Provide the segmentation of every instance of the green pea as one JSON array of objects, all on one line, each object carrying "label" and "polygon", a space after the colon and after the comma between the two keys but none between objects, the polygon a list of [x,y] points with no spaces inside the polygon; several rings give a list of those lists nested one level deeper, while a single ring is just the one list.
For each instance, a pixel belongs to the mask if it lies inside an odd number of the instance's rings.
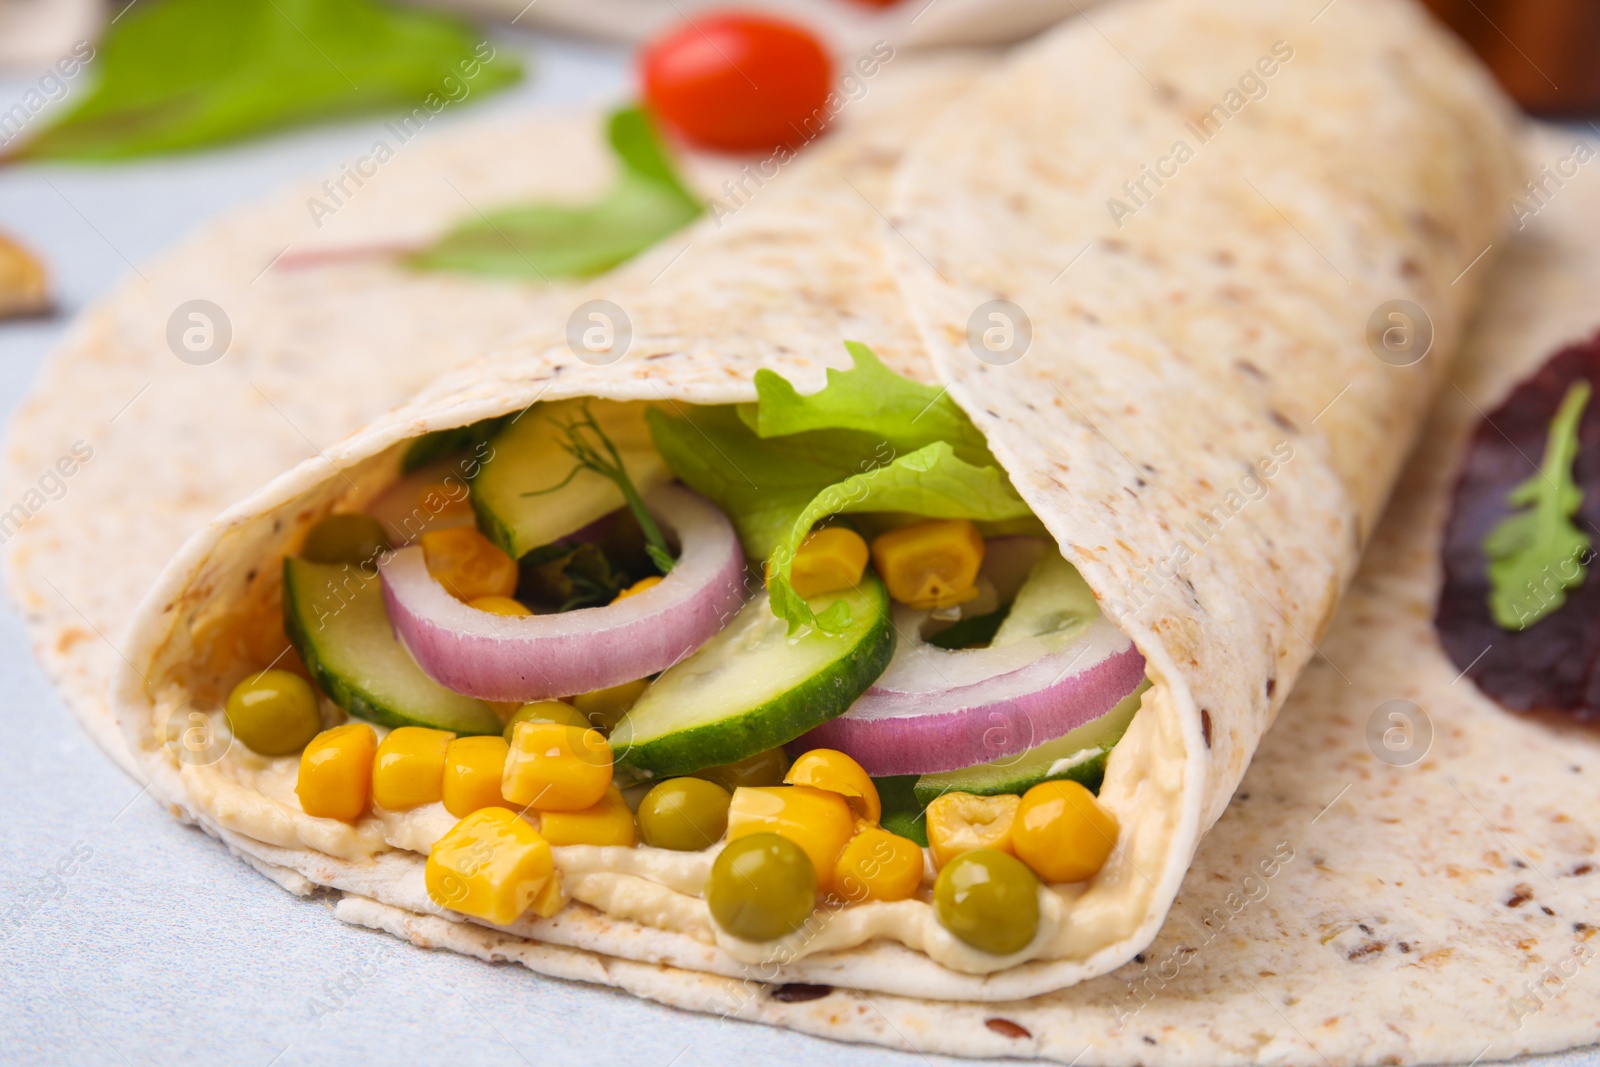
[{"label": "green pea", "polygon": [[1020,950],[1032,941],[1039,926],[1038,877],[1023,863],[1012,855],[991,849],[979,849],[959,854],[941,870],[934,886],[934,913],[940,924],[961,941],[984,952],[1005,956]]},{"label": "green pea", "polygon": [[817,876],[809,857],[799,845],[780,835],[760,832],[728,843],[715,862],[704,894],[716,924],[733,936],[751,942],[773,941],[799,929],[811,915],[816,903]]},{"label": "green pea", "polygon": [[555,723],[587,729],[592,727],[589,720],[575,708],[561,701],[546,700],[523,704],[508,720],[503,735],[508,743],[512,742],[516,726],[522,722]]},{"label": "green pea", "polygon": [[316,693],[305,679],[288,671],[273,669],[248,677],[235,686],[227,701],[225,713],[232,734],[251,750],[265,756],[279,756],[301,751],[321,729],[321,718]]},{"label": "green pea", "polygon": [[641,838],[649,846],[680,851],[696,851],[704,849],[721,839],[726,829],[731,796],[728,791],[711,782],[690,776],[663,781],[651,788],[641,801],[636,814]]},{"label": "green pea", "polygon": [[781,785],[789,766],[788,757],[782,748],[773,748],[756,754],[734,763],[706,768],[692,773],[695,777],[714,782],[730,792],[742,786],[751,787],[774,786]]},{"label": "green pea", "polygon": [[301,547],[300,556],[307,561],[320,564],[348,563],[357,564],[371,561],[375,567],[377,557],[391,549],[391,543],[383,526],[378,520],[363,514],[347,513],[331,515],[323,519],[312,528]]}]

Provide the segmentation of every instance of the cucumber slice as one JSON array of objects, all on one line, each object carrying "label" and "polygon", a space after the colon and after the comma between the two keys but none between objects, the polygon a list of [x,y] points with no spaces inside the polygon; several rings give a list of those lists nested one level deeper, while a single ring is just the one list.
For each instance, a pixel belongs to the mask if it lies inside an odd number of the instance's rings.
[{"label": "cucumber slice", "polygon": [[855,590],[813,598],[811,605],[817,613],[841,598],[850,606],[852,624],[834,636],[812,628],[791,639],[784,620],[773,615],[765,591],[748,602],[724,629],[687,659],[663,672],[618,724],[610,739],[619,767],[639,777],[664,777],[689,773],[706,767],[731,763],[785,743],[846,711],[883,671],[893,654],[894,638],[887,594],[881,582],[869,573]]},{"label": "cucumber slice", "polygon": [[926,830],[925,805],[915,795],[916,774],[874,778],[873,782],[878,790],[882,810],[880,824],[883,829],[907,838],[924,848],[929,847]]},{"label": "cucumber slice", "polygon": [[916,798],[924,807],[945,792],[957,791],[981,795],[1020,794],[1045,781],[1067,779],[1077,781],[1098,793],[1109,752],[1125,733],[1150,683],[1146,681],[1112,710],[1062,736],[1014,756],[961,769],[919,776],[914,787]]},{"label": "cucumber slice", "polygon": [[445,689],[426,675],[392,633],[379,577],[365,577],[358,568],[347,564],[317,564],[294,558],[284,559],[284,611],[287,634],[324,694],[351,714],[387,726],[426,726],[465,735],[502,733],[503,725],[488,703]]},{"label": "cucumber slice", "polygon": [[[489,441],[490,452],[472,482],[471,497],[481,532],[513,558],[572,534],[626,504],[616,484],[590,469],[575,469],[575,459],[562,448],[569,436],[563,426],[583,416],[585,401],[571,400],[537,405],[504,425]],[[670,472],[653,445],[644,415],[646,404],[590,401],[588,409],[621,457],[624,467],[641,496],[672,479]]]}]

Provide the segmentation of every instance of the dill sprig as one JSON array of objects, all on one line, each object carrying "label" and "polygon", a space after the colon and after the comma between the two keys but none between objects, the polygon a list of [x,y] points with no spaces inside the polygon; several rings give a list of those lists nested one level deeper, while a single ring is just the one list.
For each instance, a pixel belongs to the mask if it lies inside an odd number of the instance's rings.
[{"label": "dill sprig", "polygon": [[645,507],[642,498],[626,470],[616,447],[600,426],[586,400],[581,405],[582,415],[567,422],[556,423],[567,435],[561,447],[577,461],[572,471],[559,483],[544,490],[526,492],[522,496],[536,496],[550,493],[565,487],[583,470],[593,471],[615,484],[644,534],[646,554],[663,575],[670,572],[675,562],[660,527]]}]

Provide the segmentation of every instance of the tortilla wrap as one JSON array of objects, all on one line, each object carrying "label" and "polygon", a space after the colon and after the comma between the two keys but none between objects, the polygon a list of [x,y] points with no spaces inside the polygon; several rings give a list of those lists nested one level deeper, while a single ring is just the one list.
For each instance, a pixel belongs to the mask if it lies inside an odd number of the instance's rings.
[{"label": "tortilla wrap", "polygon": [[[183,708],[212,708],[253,665],[217,655],[232,622],[276,605],[276,561],[334,504],[359,504],[396,476],[400,444],[414,436],[568,396],[712,404],[754,399],[750,374],[764,366],[813,389],[847,337],[865,341],[902,372],[943,382],[987,435],[1014,482],[1145,655],[1154,689],[1111,761],[1101,796],[1124,826],[1118,853],[1075,899],[1067,897],[1050,956],[986,975],[942,965],[887,939],[804,957],[760,976],[938,999],[1002,1001],[1062,988],[1122,965],[1156,936],[1203,830],[1220,814],[1256,744],[1323,630],[1461,329],[1475,279],[1451,286],[1461,266],[1497,237],[1517,163],[1508,110],[1477,68],[1408,6],[1374,0],[1344,3],[1280,58],[1282,80],[1152,204],[1151,231],[1196,221],[1216,240],[1195,248],[1168,234],[1175,262],[1160,263],[1156,243],[1099,208],[1100,193],[1165,145],[1184,118],[1305,25],[1310,14],[1256,1],[1220,13],[1189,0],[1122,5],[1092,25],[1068,27],[1016,55],[932,127],[899,175],[887,260],[880,258],[871,180],[839,182],[815,156],[764,197],[687,235],[692,255],[661,250],[586,293],[615,301],[633,319],[634,341],[623,361],[598,367],[574,358],[559,327],[534,329],[487,362],[444,377],[410,402],[226,512],[188,542],[140,608],[113,691],[120,721],[157,794],[299,888],[302,878],[421,914],[443,915],[422,890],[421,856],[398,850],[339,856],[359,832],[282,809],[230,776],[178,761],[163,741],[165,720]],[[751,971],[706,940],[572,905],[549,920],[521,920],[510,932],[606,956],[741,978]],[[1171,583],[1131,611],[1118,606],[1137,567],[1153,565],[1183,519],[1199,512],[1291,434],[1293,465],[1247,517]],[[1032,308],[1036,349],[1002,371],[958,352],[971,308],[1005,294]],[[1430,307],[1437,357],[1402,370],[1377,361],[1364,341],[1370,309],[1398,293]],[[1042,260],[1065,264],[1085,242],[1145,265],[1103,268],[1053,295]],[[1227,187],[1215,170],[1259,166],[1301,224]],[[927,159],[959,160],[962,153],[989,166],[931,179]],[[1296,228],[1349,259],[1340,267],[1291,243]],[[1227,326],[1242,301],[1264,325],[1253,332]],[[894,262],[924,330],[918,335],[887,262]],[[1201,252],[1228,275],[1198,284]],[[931,256],[932,281],[895,243]],[[1381,103],[1390,117],[1379,125],[1352,122]],[[1384,174],[1353,175],[1361,159],[1383,159]],[[1343,396],[1340,417],[1318,424],[1319,408]],[[1410,42],[1405,66],[1391,62],[1394,40]],[[857,156],[886,178],[882,151]],[[900,119],[882,133],[903,138],[916,123]]]},{"label": "tortilla wrap", "polygon": [[[1432,618],[1442,576],[1438,552],[1461,459],[1481,416],[1562,345],[1590,336],[1599,323],[1592,298],[1600,280],[1600,171],[1566,168],[1569,176],[1539,199],[1517,196],[1526,219],[1488,273],[1485,303],[1321,648],[1265,738],[1228,809],[1207,834],[1159,936],[1136,960],[1099,979],[1037,998],[1009,1003],[937,1003],[840,987],[816,1002],[786,1003],[747,983],[584,954],[347,895],[335,908],[339,918],[434,947],[621,988],[666,1004],[925,1054],[1031,1057],[1094,1065],[1414,1064],[1492,1062],[1592,1044],[1600,1035],[1593,1011],[1600,981],[1594,962],[1596,841],[1588,816],[1600,802],[1592,772],[1600,753],[1593,731],[1563,721],[1512,715],[1479,694],[1439,645]],[[1372,730],[1396,699],[1417,704],[1432,736],[1388,756]],[[1530,138],[1529,157],[1552,167],[1572,158],[1581,137],[1545,126]],[[1286,855],[1274,877],[1263,877],[1260,862]]]}]

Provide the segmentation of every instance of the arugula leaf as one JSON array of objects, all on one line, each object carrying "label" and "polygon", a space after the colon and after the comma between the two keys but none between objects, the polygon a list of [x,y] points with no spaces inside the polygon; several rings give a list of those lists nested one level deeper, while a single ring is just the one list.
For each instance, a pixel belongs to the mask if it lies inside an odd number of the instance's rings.
[{"label": "arugula leaf", "polygon": [[17,159],[115,160],[195,148],[308,121],[404,106],[428,118],[454,101],[507,86],[520,78],[523,69],[517,57],[497,54],[468,22],[450,16],[366,0],[141,0],[111,25],[99,46],[96,84],[79,104],[11,155]]},{"label": "arugula leaf", "polygon": [[801,396],[787,380],[767,369],[758,370],[754,377],[759,399],[756,403],[739,405],[740,418],[763,438],[827,429],[847,429],[865,432],[888,442],[897,452],[911,452],[938,441],[947,442],[961,459],[974,465],[994,464],[985,440],[945,390],[912,381],[886,368],[867,345],[848,340],[844,345],[854,361],[849,371],[827,370],[824,390]]},{"label": "arugula leaf", "polygon": [[998,522],[1030,519],[1033,515],[990,455],[981,435],[942,391],[906,380],[883,366],[867,346],[850,343],[854,370],[829,373],[825,389],[802,397],[780,376],[764,370],[757,373],[758,402],[750,405],[697,408],[673,415],[656,408],[647,413],[654,443],[673,472],[691,488],[713,500],[731,517],[748,558],[769,561],[769,589],[773,613],[789,622],[791,631],[808,624],[832,633],[850,624],[848,606],[838,600],[818,617],[789,584],[792,556],[817,522],[835,514],[877,512]]},{"label": "arugula leaf", "polygon": [[1581,584],[1584,578],[1583,558],[1592,544],[1591,539],[1572,524],[1571,517],[1582,503],[1583,493],[1573,479],[1573,466],[1578,450],[1578,428],[1592,390],[1588,381],[1580,381],[1570,386],[1551,422],[1541,470],[1511,491],[1507,502],[1526,511],[1507,516],[1488,534],[1483,547],[1489,561],[1490,613],[1502,630],[1522,630],[1562,607],[1566,600],[1565,590]]},{"label": "arugula leaf", "polygon": [[705,206],[682,182],[648,116],[637,106],[614,111],[608,122],[608,139],[622,169],[616,185],[601,199],[588,205],[533,204],[506,208],[469,219],[430,248],[408,258],[418,268],[544,279],[595,276],[637,255],[697,218]]}]

